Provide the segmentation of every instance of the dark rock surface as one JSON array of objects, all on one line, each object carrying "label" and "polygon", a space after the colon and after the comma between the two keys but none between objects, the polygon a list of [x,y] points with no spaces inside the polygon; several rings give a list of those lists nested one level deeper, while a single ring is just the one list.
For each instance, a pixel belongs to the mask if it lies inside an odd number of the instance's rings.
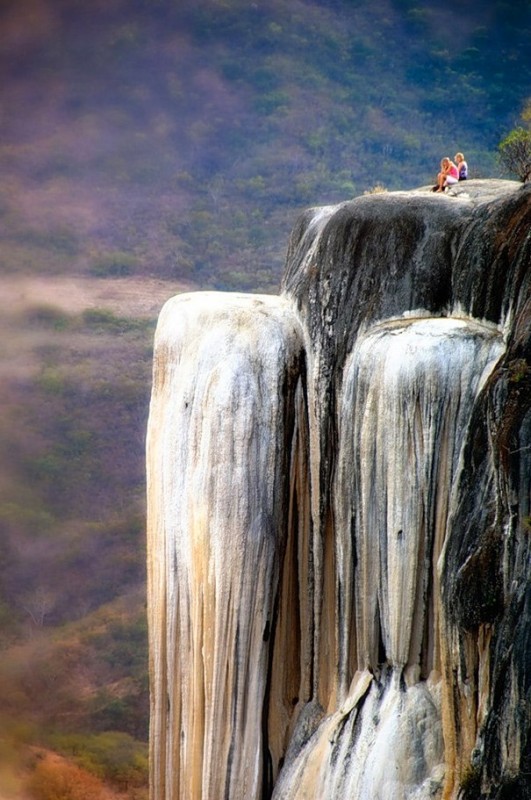
[{"label": "dark rock surface", "polygon": [[[477,692],[473,705],[481,722],[463,736],[457,701],[451,702],[458,769],[446,792],[455,791],[463,778],[466,798],[531,797],[531,385],[531,187],[508,181],[485,180],[462,183],[446,194],[435,194],[427,187],[414,192],[370,195],[333,208],[310,210],[302,215],[292,234],[282,291],[291,298],[306,326],[318,366],[317,417],[320,431],[323,516],[329,504],[330,477],[338,448],[333,409],[346,357],[360,331],[381,319],[417,312],[438,316],[465,315],[493,323],[501,329],[508,349],[479,397],[467,434],[462,475],[458,488],[457,512],[451,521],[441,567],[446,640],[451,654],[447,675],[449,696]],[[478,685],[479,653],[488,630],[489,674],[483,687]],[[478,734],[472,753],[465,740]]]}]

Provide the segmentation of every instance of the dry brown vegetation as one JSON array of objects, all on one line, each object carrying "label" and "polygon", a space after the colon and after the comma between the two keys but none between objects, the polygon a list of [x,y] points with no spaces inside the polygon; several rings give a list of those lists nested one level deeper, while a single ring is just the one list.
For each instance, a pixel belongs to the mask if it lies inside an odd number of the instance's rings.
[{"label": "dry brown vegetation", "polygon": [[18,742],[16,754],[12,747],[8,750],[5,739],[0,738],[0,752],[3,757],[0,773],[0,795],[3,800],[147,800],[147,788],[141,785],[126,787],[115,786],[99,777],[90,770],[78,765],[74,759],[65,757],[48,748],[37,747]]}]

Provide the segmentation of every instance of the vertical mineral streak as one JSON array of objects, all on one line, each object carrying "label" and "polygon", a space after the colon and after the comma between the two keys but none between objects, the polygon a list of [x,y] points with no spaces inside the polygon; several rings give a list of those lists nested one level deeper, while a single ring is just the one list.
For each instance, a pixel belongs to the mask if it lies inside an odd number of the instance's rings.
[{"label": "vertical mineral streak", "polygon": [[497,328],[468,319],[428,318],[389,320],[367,330],[358,340],[346,364],[343,386],[338,402],[339,437],[336,478],[333,485],[336,551],[335,600],[338,650],[337,704],[279,777],[273,796],[277,800],[292,800],[353,797],[357,800],[401,800],[429,797],[441,789],[444,761],[440,712],[440,662],[438,652],[438,621],[433,613],[438,603],[437,562],[443,545],[453,489],[459,469],[464,433],[469,425],[476,398],[504,348]]},{"label": "vertical mineral streak", "polygon": [[[503,349],[499,332],[469,320],[445,318],[423,318],[389,321],[371,329],[359,339],[346,366],[342,401],[339,415],[340,435],[336,491],[338,560],[338,582],[346,596],[341,598],[341,640],[353,647],[351,628],[356,630],[357,659],[346,666],[352,655],[342,646],[340,654],[344,694],[356,669],[377,669],[382,660],[398,668],[410,668],[418,675],[439,668],[435,651],[438,635],[432,618],[426,628],[429,601],[436,585],[436,566],[443,544],[452,488],[461,450],[463,433],[468,428],[476,395]],[[431,632],[429,647],[425,640],[427,631]],[[355,623],[350,617],[355,608]]]},{"label": "vertical mineral streak", "polygon": [[261,798],[265,750],[264,711],[279,570],[286,540],[289,490],[289,464],[294,425],[293,399],[299,377],[302,351],[298,326],[286,303],[278,298],[204,293],[171,299],[162,310],[156,336],[153,390],[148,431],[148,565],[150,641],[152,686],[151,725],[152,789],[153,800],[221,800],[251,800]]}]

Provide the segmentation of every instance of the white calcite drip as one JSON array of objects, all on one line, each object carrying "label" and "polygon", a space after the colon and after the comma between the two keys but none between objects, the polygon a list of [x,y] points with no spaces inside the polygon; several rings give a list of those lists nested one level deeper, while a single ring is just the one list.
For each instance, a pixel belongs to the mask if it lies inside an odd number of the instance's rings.
[{"label": "white calcite drip", "polygon": [[268,676],[270,636],[288,513],[286,490],[293,422],[292,408],[301,350],[297,324],[285,302],[277,298],[208,293],[180,296],[168,302],[161,314],[156,336],[154,380],[148,432],[148,562],[151,674],[152,678],[151,723],[152,798],[168,800],[218,800],[224,798],[252,800],[261,796],[264,744],[263,706]]},{"label": "white calcite drip", "polygon": [[[305,414],[302,334],[287,302],[274,298],[207,293],[177,297],[164,306],[157,329],[153,393],[148,434],[149,604],[152,687],[151,734],[152,800],[260,800],[266,772],[276,780],[273,799],[292,800],[353,797],[357,800],[426,800],[441,789],[444,757],[440,708],[437,561],[442,548],[462,446],[477,394],[504,348],[497,330],[466,319],[422,318],[387,320],[359,336],[347,361],[337,405],[338,453],[333,488],[335,566],[324,571],[320,594],[333,609],[334,630],[319,640],[328,652],[309,652],[312,605],[309,505],[309,466],[313,437]],[[309,726],[307,714],[293,717],[292,695],[299,693],[297,715],[309,696],[311,664],[330,660],[326,715]]]},{"label": "white calcite drip", "polygon": [[336,528],[337,705],[281,775],[273,795],[276,800],[351,798],[358,800],[424,800],[441,794],[444,756],[440,703],[437,607],[439,603],[437,562],[444,540],[453,487],[458,474],[461,451],[476,396],[504,348],[496,330],[463,319],[427,318],[386,321],[359,337],[347,362],[338,409],[340,437],[334,489]]},{"label": "white calcite drip", "polygon": [[434,613],[433,595],[437,596],[437,562],[444,539],[452,488],[461,450],[477,393],[503,350],[500,336],[492,329],[467,320],[447,318],[390,321],[377,326],[359,338],[348,361],[339,411],[340,443],[336,488],[338,577],[342,597],[340,674],[344,693],[356,669],[376,669],[382,661],[400,669],[409,668],[427,675],[437,663],[437,638],[433,618],[426,620],[428,613]]}]

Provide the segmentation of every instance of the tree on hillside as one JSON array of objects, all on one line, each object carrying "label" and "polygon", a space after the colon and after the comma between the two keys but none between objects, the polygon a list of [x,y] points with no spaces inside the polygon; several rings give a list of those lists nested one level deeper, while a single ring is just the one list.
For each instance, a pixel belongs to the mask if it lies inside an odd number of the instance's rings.
[{"label": "tree on hillside", "polygon": [[527,101],[523,112],[521,118],[525,126],[518,126],[509,133],[498,145],[499,157],[502,166],[515,175],[524,183],[531,180],[531,99]]}]

